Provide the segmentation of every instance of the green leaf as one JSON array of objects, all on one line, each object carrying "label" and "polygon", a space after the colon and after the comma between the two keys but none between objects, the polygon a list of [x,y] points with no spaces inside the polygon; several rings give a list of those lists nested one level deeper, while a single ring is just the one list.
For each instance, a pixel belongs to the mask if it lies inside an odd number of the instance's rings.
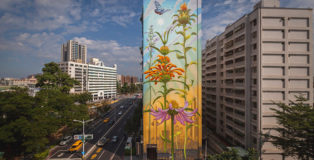
[{"label": "green leaf", "polygon": [[144,113],[147,112],[152,112],[148,109],[143,111]]},{"label": "green leaf", "polygon": [[154,103],[160,98],[162,97],[160,96],[159,96],[155,98],[152,104],[156,104]]},{"label": "green leaf", "polygon": [[191,87],[194,83],[194,80],[191,80]]},{"label": "green leaf", "polygon": [[183,53],[181,51],[177,50],[170,50],[169,53],[174,52],[179,53]]},{"label": "green leaf", "polygon": [[180,31],[179,31],[175,33],[182,35],[184,38],[185,36],[184,32]]},{"label": "green leaf", "polygon": [[194,64],[198,64],[197,63],[196,61],[192,61],[191,60],[190,65]]},{"label": "green leaf", "polygon": [[159,103],[161,106],[163,110],[165,108],[163,104],[164,103],[159,102]]},{"label": "green leaf", "polygon": [[177,53],[176,55],[177,59],[184,59],[184,56],[181,55]]},{"label": "green leaf", "polygon": [[191,35],[197,35],[197,33],[196,32],[192,32]]},{"label": "green leaf", "polygon": [[160,53],[162,52],[156,47],[154,46],[151,47],[153,48],[159,52]]},{"label": "green leaf", "polygon": [[163,141],[167,143],[171,143],[171,141],[162,135],[162,134],[161,132],[160,136]]},{"label": "green leaf", "polygon": [[190,34],[186,36],[185,39],[186,40],[188,40],[191,36],[191,34]]},{"label": "green leaf", "polygon": [[178,82],[182,84],[186,87],[187,87],[188,91],[189,90],[189,86],[185,83],[181,81],[175,80],[171,80],[171,82]]},{"label": "green leaf", "polygon": [[182,132],[181,131],[177,131],[174,135],[174,137],[175,137],[181,134]]},{"label": "green leaf", "polygon": [[179,42],[177,42],[172,45],[178,45],[182,43]]},{"label": "green leaf", "polygon": [[191,47],[186,47],[185,50],[185,52],[187,52],[191,49],[193,48]]},{"label": "green leaf", "polygon": [[182,92],[184,94],[188,94],[186,93],[188,92],[183,89],[175,89],[178,91]]},{"label": "green leaf", "polygon": [[191,128],[193,125],[191,124],[187,124],[186,128],[187,126],[187,130]]},{"label": "green leaf", "polygon": [[170,92],[176,90],[172,88],[171,88],[167,90],[166,94],[169,94]]}]

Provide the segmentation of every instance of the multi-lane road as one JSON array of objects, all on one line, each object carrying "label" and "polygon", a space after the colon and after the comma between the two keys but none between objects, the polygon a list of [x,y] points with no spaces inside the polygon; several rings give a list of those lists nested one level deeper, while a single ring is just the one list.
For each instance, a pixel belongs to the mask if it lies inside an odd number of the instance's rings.
[{"label": "multi-lane road", "polygon": [[[131,118],[134,112],[135,107],[137,107],[139,100],[132,98],[125,98],[112,105],[113,105],[113,109],[106,114],[102,117],[93,121],[86,125],[85,134],[93,134],[93,139],[86,142],[85,145],[85,159],[92,160],[116,160],[123,159],[124,148],[127,138],[124,129],[127,120]],[[48,160],[65,160],[82,159],[82,148],[77,152],[72,154],[67,151],[74,142],[73,139],[68,145],[64,146],[58,146],[54,148]],[[108,143],[106,143],[102,148],[96,145],[98,140],[103,137],[106,137],[110,139]],[[111,124],[102,122],[106,118],[110,118],[110,121],[115,120],[115,123]],[[111,138],[114,136],[118,136],[118,142],[111,142]],[[117,115],[121,111],[123,115]],[[123,108],[120,107],[123,106]]]}]

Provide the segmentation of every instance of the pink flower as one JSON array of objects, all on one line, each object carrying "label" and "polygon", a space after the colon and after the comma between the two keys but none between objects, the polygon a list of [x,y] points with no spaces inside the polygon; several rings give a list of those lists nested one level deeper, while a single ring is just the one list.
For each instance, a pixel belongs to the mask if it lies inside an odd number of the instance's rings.
[{"label": "pink flower", "polygon": [[183,108],[175,109],[173,108],[171,102],[169,105],[169,109],[163,109],[159,108],[158,111],[156,111],[153,109],[152,108],[150,114],[154,116],[156,121],[161,119],[160,123],[156,124],[159,125],[165,121],[170,119],[172,115],[173,117],[174,115],[174,120],[173,122],[175,125],[178,120],[182,125],[185,125],[185,122],[191,123],[195,122],[191,119],[192,115],[193,117],[197,111],[197,108],[193,110],[195,111],[189,112],[184,110],[188,107],[188,102],[185,102],[185,106]]},{"label": "pink flower", "polygon": [[156,125],[159,125],[165,121],[170,119],[172,117],[168,114],[168,110],[170,109],[166,109],[162,110],[161,108],[158,108],[158,111],[155,111],[155,110],[151,108],[151,110],[150,114],[154,116],[155,118],[155,120],[157,120],[161,119],[161,122]]}]

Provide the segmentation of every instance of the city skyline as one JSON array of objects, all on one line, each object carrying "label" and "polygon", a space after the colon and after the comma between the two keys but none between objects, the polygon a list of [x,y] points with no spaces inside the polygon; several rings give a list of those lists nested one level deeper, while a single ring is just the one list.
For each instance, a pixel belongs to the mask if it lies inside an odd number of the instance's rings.
[{"label": "city skyline", "polygon": [[[62,3],[55,1],[35,1],[27,2],[2,0],[0,10],[0,18],[2,23],[0,25],[0,77],[9,77],[20,78],[32,74],[40,73],[41,69],[44,64],[52,61],[56,62],[60,62],[61,45],[69,40],[74,40],[87,46],[88,59],[92,57],[97,57],[104,61],[106,66],[111,66],[118,63],[118,74],[129,74],[134,76],[141,77],[141,57],[139,48],[142,42],[141,35],[141,26],[140,17],[142,13],[141,0],[131,1],[127,0],[119,1],[86,1],[80,2],[73,0],[66,1]],[[227,0],[223,1],[211,0],[202,0],[202,17],[203,21],[202,25],[203,35],[202,40],[203,48],[206,41],[223,32],[227,24],[234,21],[250,11],[253,6],[258,0]],[[282,7],[313,8],[314,2],[310,0],[296,1],[289,0],[280,2]]]}]

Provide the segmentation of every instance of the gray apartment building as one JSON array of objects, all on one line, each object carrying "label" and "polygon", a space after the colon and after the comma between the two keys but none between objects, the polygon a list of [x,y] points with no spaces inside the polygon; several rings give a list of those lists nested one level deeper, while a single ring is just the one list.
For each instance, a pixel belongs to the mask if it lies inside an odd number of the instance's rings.
[{"label": "gray apartment building", "polygon": [[298,8],[281,8],[279,0],[262,0],[254,6],[253,11],[245,15],[233,23],[228,25],[223,33],[207,41],[206,46],[202,53],[202,78],[203,132],[206,133],[212,132],[222,139],[226,141],[228,146],[239,146],[245,148],[255,148],[261,155],[260,159],[282,159],[281,151],[270,143],[268,139],[263,138],[260,134],[277,134],[272,128],[277,127],[276,119],[273,112],[270,108],[276,108],[275,102],[281,102],[289,104],[289,100],[295,100],[295,95],[302,95],[309,99],[308,103],[313,105],[313,81],[312,58],[313,51],[312,22],[312,9]]}]

